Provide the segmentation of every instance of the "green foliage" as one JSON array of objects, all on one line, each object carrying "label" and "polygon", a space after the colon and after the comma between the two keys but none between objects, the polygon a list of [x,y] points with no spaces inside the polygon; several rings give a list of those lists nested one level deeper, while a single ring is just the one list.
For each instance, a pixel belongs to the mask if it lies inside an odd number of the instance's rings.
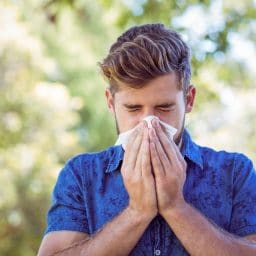
[{"label": "green foliage", "polygon": [[[21,256],[35,255],[42,237],[45,226],[45,216],[50,203],[50,194],[60,169],[68,158],[80,152],[100,150],[114,143],[115,137],[115,129],[113,119],[106,109],[104,97],[104,90],[107,85],[101,77],[97,64],[106,54],[113,40],[125,29],[132,25],[153,22],[161,22],[181,32],[192,49],[193,82],[198,88],[197,102],[194,113],[188,118],[188,125],[198,142],[210,145],[243,152],[255,159],[256,140],[255,83],[255,65],[250,65],[252,56],[246,59],[241,57],[246,54],[243,44],[248,48],[256,41],[255,23],[256,11],[252,1],[247,0],[235,4],[230,0],[223,1],[222,7],[217,5],[220,1],[184,1],[144,0],[138,1],[98,0],[94,1],[80,0],[22,0],[18,1],[0,1],[0,99],[0,193],[1,197],[0,208],[0,255]],[[232,44],[237,41],[235,35],[242,36],[242,47],[234,48]],[[198,11],[207,15],[204,21],[196,20]],[[193,15],[189,17],[189,26],[183,22],[191,9]],[[221,24],[217,26],[219,20],[214,20],[217,9],[221,14],[217,19],[223,19]],[[197,29],[206,23],[207,27],[199,33]]]},{"label": "green foliage", "polygon": [[[35,255],[39,245],[45,225],[45,214],[49,204],[52,185],[63,163],[72,155],[80,151],[78,137],[72,130],[79,122],[79,115],[74,111],[79,109],[79,98],[70,96],[66,87],[60,84],[43,81],[47,69],[51,62],[44,54],[40,41],[29,33],[29,29],[17,20],[17,15],[12,8],[7,8],[3,17],[9,20],[10,29],[5,29],[5,35],[0,42],[1,49],[0,68],[2,72],[1,80],[0,103],[0,171],[1,196],[0,211],[1,226],[0,235],[0,255]],[[4,13],[1,9],[0,16]],[[14,28],[16,33],[11,33]]]}]

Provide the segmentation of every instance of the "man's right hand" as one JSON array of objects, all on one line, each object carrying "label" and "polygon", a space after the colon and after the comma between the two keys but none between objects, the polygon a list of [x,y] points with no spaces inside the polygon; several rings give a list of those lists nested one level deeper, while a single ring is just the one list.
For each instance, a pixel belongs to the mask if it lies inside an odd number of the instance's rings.
[{"label": "man's right hand", "polygon": [[147,124],[144,120],[131,136],[129,143],[127,145],[123,163],[121,171],[126,189],[129,195],[129,203],[128,208],[146,219],[152,219],[156,216],[158,211],[157,206],[157,201],[154,177],[152,171],[150,158],[149,143],[149,133]]}]

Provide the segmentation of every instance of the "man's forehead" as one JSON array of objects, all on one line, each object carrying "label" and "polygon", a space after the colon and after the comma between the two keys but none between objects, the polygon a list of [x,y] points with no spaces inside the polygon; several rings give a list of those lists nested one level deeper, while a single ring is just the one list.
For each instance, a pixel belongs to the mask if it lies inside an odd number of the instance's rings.
[{"label": "man's forehead", "polygon": [[175,103],[176,101],[176,97],[171,98],[169,97],[157,97],[150,99],[151,98],[147,98],[125,97],[127,98],[119,99],[119,102],[123,105],[127,107],[132,107],[141,106],[149,104],[155,105],[171,105]]},{"label": "man's forehead", "polygon": [[139,89],[129,88],[129,89],[115,93],[115,99],[118,101],[122,101],[123,104],[140,104],[140,102],[148,102],[152,101],[156,103],[162,103],[160,104],[166,103],[170,103],[174,101],[178,98],[179,98],[179,95],[183,95],[183,91],[179,91],[173,92],[169,91],[163,92],[159,91],[154,93],[148,93],[143,90]]}]

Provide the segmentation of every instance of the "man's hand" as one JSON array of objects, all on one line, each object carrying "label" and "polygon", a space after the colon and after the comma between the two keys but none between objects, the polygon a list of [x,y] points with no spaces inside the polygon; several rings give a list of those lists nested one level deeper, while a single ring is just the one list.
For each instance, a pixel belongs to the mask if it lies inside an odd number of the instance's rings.
[{"label": "man's hand", "polygon": [[153,128],[149,130],[150,140],[150,152],[153,171],[155,177],[157,197],[158,207],[158,211],[163,217],[167,211],[180,206],[184,205],[183,188],[186,177],[186,170],[187,166],[186,163],[174,141],[170,141],[164,132],[157,120],[153,120]]},{"label": "man's hand", "polygon": [[139,215],[151,220],[157,215],[157,204],[155,184],[154,176],[153,176],[150,159],[149,138],[149,133],[146,122],[142,122],[132,135],[130,140],[127,146],[121,171],[123,178],[125,186],[129,195],[129,204],[128,208],[134,211]]}]

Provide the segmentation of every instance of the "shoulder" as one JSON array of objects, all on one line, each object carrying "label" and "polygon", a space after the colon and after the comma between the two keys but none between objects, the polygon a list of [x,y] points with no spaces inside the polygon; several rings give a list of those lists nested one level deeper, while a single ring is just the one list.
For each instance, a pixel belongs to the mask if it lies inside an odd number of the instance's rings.
[{"label": "shoulder", "polygon": [[247,157],[247,156],[242,153],[236,152],[230,152],[223,150],[216,150],[210,147],[198,146],[200,150],[202,158],[206,161],[218,161],[214,163],[216,164],[218,162],[223,162],[236,164],[242,164],[247,163],[252,161]]},{"label": "shoulder", "polygon": [[100,170],[104,170],[108,169],[108,167],[116,161],[116,158],[120,157],[121,154],[122,156],[121,147],[119,146],[112,146],[100,151],[96,152],[92,152],[82,153],[75,156],[69,159],[66,163],[63,169],[64,173],[66,170],[68,173],[72,173],[74,175],[84,175],[84,174],[92,171],[95,172],[100,172]]},{"label": "shoulder", "polygon": [[210,169],[214,171],[218,170],[221,171],[225,171],[229,170],[229,173],[234,172],[240,170],[248,169],[253,170],[253,165],[251,160],[245,155],[241,153],[235,152],[230,152],[223,150],[218,150],[205,146],[199,145],[192,140],[187,130],[185,130],[183,137],[184,141],[184,145],[182,149],[184,155],[188,157],[191,160],[199,164],[201,168],[205,169]]},{"label": "shoulder", "polygon": [[199,149],[202,157],[206,162],[206,160],[219,161],[229,161],[234,162],[235,160],[244,161],[247,159],[248,159],[244,154],[235,152],[230,152],[223,150],[218,150],[208,147],[202,146],[198,146]]},{"label": "shoulder", "polygon": [[83,190],[92,181],[96,184],[101,181],[105,174],[105,172],[117,154],[120,150],[118,146],[113,146],[101,151],[97,152],[83,153],[77,155],[69,159],[61,170],[58,176],[55,188],[55,191],[62,191],[66,188],[73,191],[78,188]]},{"label": "shoulder", "polygon": [[207,167],[213,168],[215,170],[219,169],[221,171],[228,171],[228,172],[233,174],[234,178],[240,175],[248,175],[250,171],[251,172],[255,172],[252,161],[245,155],[241,153],[235,152],[228,152],[224,150],[217,150],[207,147],[198,146],[200,151],[204,166]]}]

